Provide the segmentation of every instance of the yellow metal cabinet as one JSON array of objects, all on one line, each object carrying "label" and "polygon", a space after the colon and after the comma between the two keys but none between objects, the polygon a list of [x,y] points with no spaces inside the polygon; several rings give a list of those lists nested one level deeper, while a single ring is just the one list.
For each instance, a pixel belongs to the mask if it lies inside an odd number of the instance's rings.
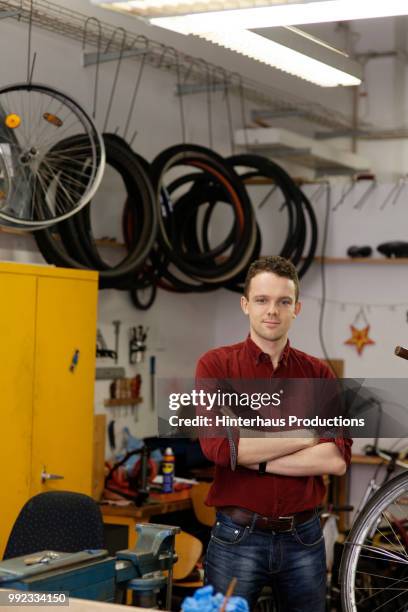
[{"label": "yellow metal cabinet", "polygon": [[2,494],[0,529],[0,558],[2,557],[9,533],[21,508],[30,497],[42,491],[61,489],[92,494],[93,428],[93,406],[97,303],[97,274],[93,272],[59,269],[40,266],[0,263],[0,344],[2,401],[0,405],[2,440],[0,447],[0,467]]}]

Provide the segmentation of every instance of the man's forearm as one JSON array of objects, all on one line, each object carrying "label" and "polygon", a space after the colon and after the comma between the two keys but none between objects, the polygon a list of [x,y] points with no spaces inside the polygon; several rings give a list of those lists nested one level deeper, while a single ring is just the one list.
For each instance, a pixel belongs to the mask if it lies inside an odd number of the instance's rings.
[{"label": "man's forearm", "polygon": [[[333,442],[325,442],[312,447],[303,449],[293,453],[273,459],[267,462],[266,471],[268,473],[290,476],[314,476],[326,474],[331,474],[341,476],[346,472],[347,466],[339,450]],[[251,469],[258,469],[259,465],[257,463],[250,465],[244,466]]]},{"label": "man's forearm", "polygon": [[299,433],[299,437],[289,437],[284,438],[279,436],[267,438],[250,438],[240,437],[238,448],[237,463],[246,466],[253,464],[271,460],[294,453],[303,449],[310,448],[317,444],[318,440],[315,436],[311,434],[307,437],[300,437],[303,434]]}]

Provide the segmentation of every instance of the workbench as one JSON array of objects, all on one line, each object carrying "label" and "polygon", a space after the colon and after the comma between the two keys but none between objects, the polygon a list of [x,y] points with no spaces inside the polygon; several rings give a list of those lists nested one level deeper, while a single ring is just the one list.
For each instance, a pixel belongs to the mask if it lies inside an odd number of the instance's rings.
[{"label": "workbench", "polygon": [[[81,599],[70,598],[69,603],[69,612],[129,612],[129,606],[115,604]],[[67,608],[61,605],[57,606],[47,605],[45,609],[49,612],[64,612]],[[27,612],[27,605],[13,605],[12,608],[14,612]],[[131,612],[148,612],[148,608],[132,607]]]},{"label": "workbench", "polygon": [[163,502],[149,501],[139,508],[133,504],[125,506],[115,506],[108,504],[101,504],[100,507],[104,523],[108,525],[116,525],[127,526],[128,530],[127,541],[126,547],[130,549],[134,548],[137,539],[136,526],[137,523],[149,523],[152,516],[167,514],[172,512],[188,510],[192,508],[192,502],[190,497],[185,499],[168,501]]}]

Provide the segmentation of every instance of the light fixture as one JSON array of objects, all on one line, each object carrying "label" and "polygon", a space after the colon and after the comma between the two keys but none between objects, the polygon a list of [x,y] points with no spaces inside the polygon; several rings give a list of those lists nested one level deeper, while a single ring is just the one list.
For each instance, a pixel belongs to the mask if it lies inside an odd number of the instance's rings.
[{"label": "light fixture", "polygon": [[229,49],[288,73],[324,87],[349,86],[355,86],[361,84],[362,67],[343,53],[335,50],[331,47],[320,44],[313,39],[299,35],[299,30],[293,31],[283,28],[273,28],[275,29],[258,30],[254,32],[245,30],[220,31],[200,34],[201,38]]},{"label": "light fixture", "polygon": [[109,9],[148,18],[153,24],[187,34],[224,29],[228,30],[232,28],[249,29],[294,25],[399,16],[408,14],[408,0],[259,0],[129,0],[125,1],[105,0],[90,0],[94,3]]},{"label": "light fixture", "polygon": [[[222,11],[215,13],[203,13],[174,17],[148,18],[152,24],[171,29],[187,35],[191,34],[293,75],[324,87],[355,86],[361,84],[362,68],[358,63],[350,59],[346,53],[338,50],[294,27],[281,27],[269,28],[265,22],[265,18],[247,19],[242,20],[242,16],[249,16],[259,11],[273,11],[280,8],[304,7],[302,3],[289,0],[282,6],[282,0],[278,0],[279,4],[262,8],[250,8]],[[106,0],[92,0],[93,2],[115,10],[124,11],[140,17],[140,10],[144,7],[144,15],[149,11],[164,11],[166,7],[170,13],[176,6],[186,6],[188,2],[194,7],[197,0],[162,0],[130,0],[126,2],[110,2]],[[333,0],[329,2],[322,0],[312,0],[309,4],[322,6],[328,4],[351,3],[346,0]],[[200,8],[213,4],[218,0],[200,0]],[[242,5],[248,0],[227,0],[230,4],[238,2]],[[362,4],[358,0],[354,0],[353,4]],[[213,15],[218,15],[215,22]],[[238,13],[240,17],[235,18]]]},{"label": "light fixture", "polygon": [[113,0],[91,0],[92,3],[116,11],[145,17],[158,16],[181,15],[200,12],[227,10],[239,8],[252,8],[255,6],[276,5],[280,5],[287,2],[298,2],[303,0],[262,0],[258,0],[255,5],[254,0],[127,0],[123,1]]}]

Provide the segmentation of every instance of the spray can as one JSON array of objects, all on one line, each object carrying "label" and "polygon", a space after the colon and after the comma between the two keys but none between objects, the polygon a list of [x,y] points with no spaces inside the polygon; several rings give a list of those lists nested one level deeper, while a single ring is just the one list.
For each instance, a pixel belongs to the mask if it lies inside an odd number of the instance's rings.
[{"label": "spray can", "polygon": [[168,447],[165,451],[163,459],[162,469],[163,473],[163,487],[162,489],[164,493],[169,493],[173,492],[174,478],[174,473],[175,459],[172,448]]}]

